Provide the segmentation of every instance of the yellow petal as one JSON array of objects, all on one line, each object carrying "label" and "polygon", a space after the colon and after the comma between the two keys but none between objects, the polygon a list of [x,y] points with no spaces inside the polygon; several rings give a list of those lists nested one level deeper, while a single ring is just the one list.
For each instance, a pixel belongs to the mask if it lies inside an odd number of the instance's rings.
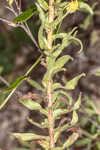
[{"label": "yellow petal", "polygon": [[75,12],[78,8],[78,0],[74,0],[74,1],[68,3],[67,8],[68,12],[71,13]]},{"label": "yellow petal", "polygon": [[13,5],[11,4],[15,1],[13,0],[9,0],[9,5]]}]

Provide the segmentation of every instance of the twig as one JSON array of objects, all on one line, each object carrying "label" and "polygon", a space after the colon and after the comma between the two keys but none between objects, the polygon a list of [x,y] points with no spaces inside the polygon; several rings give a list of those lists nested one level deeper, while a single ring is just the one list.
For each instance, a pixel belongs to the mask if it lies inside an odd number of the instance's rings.
[{"label": "twig", "polygon": [[[18,26],[24,29],[24,30],[33,42],[40,52],[41,52],[41,50],[37,42],[33,36],[26,22],[24,26],[23,22],[21,25]],[[25,25],[26,25],[26,26],[25,27]]]},{"label": "twig", "polygon": [[0,79],[5,85],[9,86],[11,84],[7,83],[9,82],[7,81],[1,76],[0,75]]},{"label": "twig", "polygon": [[19,14],[22,13],[21,8],[21,0],[18,1],[20,2],[18,2],[15,0],[15,3],[18,10]]},{"label": "twig", "polygon": [[18,27],[18,25],[17,25],[12,22],[7,20],[8,19],[0,18],[0,20],[6,23],[10,26],[14,27]]},{"label": "twig", "polygon": [[[1,18],[0,19],[0,20],[6,23],[11,26],[16,27],[20,27],[24,29],[24,30],[33,42],[38,49],[40,53],[41,51],[41,50],[37,42],[33,36],[29,28],[27,23],[14,24],[14,23],[5,19]],[[12,5],[8,6],[10,7],[5,7],[8,9],[17,17],[18,16],[22,13],[21,8],[21,0],[20,1],[20,6],[18,6],[18,4],[16,0],[15,0],[16,8],[17,6],[18,13],[17,13]]]}]

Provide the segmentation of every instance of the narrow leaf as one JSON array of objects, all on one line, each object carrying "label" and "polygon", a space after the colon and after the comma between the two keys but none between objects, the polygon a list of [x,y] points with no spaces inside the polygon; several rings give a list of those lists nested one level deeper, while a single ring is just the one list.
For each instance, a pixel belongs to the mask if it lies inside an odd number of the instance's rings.
[{"label": "narrow leaf", "polygon": [[56,68],[58,67],[54,68],[51,70],[52,75],[53,77],[56,73],[60,72],[64,72],[68,69],[64,68],[58,68],[60,67]]},{"label": "narrow leaf", "polygon": [[80,94],[77,101],[74,105],[74,110],[80,109],[79,108],[81,104],[81,92]]},{"label": "narrow leaf", "polygon": [[75,89],[76,86],[79,80],[82,76],[85,76],[85,74],[83,73],[79,75],[72,79],[73,80],[68,81],[65,87],[66,89],[71,90]]},{"label": "narrow leaf", "polygon": [[25,141],[37,140],[42,139],[46,139],[48,137],[37,135],[38,134],[28,133],[13,133],[11,134],[20,140]]},{"label": "narrow leaf", "polygon": [[68,98],[69,104],[70,105],[72,105],[73,100],[71,96],[70,97],[69,93],[66,92],[61,90],[60,93],[65,96],[66,96],[67,100]]},{"label": "narrow leaf", "polygon": [[30,99],[26,100],[27,99],[21,99],[20,97],[19,102],[20,102],[29,109],[32,110],[34,110],[41,109],[41,105],[36,102],[34,102],[34,101]]},{"label": "narrow leaf", "polygon": [[46,11],[48,10],[48,5],[46,1],[44,0],[37,0],[41,7],[42,8]]},{"label": "narrow leaf", "polygon": [[41,25],[39,29],[38,35],[38,39],[39,43],[41,49],[44,49],[44,42],[43,37],[44,39],[43,34],[43,25]]},{"label": "narrow leaf", "polygon": [[[17,87],[22,83],[22,81],[26,79],[26,77],[19,77],[12,85],[7,88],[6,91],[11,91],[10,94],[7,96],[7,98],[2,102],[2,104],[0,105],[0,109],[2,109],[8,101],[10,99],[14,92],[14,93]],[[12,90],[12,91],[11,91]]]},{"label": "narrow leaf", "polygon": [[43,93],[44,90],[40,84],[34,80],[30,79],[27,80],[29,84],[36,88],[38,90],[42,91]]},{"label": "narrow leaf", "polygon": [[44,24],[46,19],[45,18],[45,14],[41,7],[40,7],[38,3],[36,3],[37,9],[39,13],[39,16],[42,22],[42,24]]},{"label": "narrow leaf", "polygon": [[47,116],[48,114],[48,112],[44,109],[41,107],[41,105],[36,102],[32,101],[34,100],[29,99],[25,100],[27,99],[21,99],[20,97],[19,102],[20,102],[29,109],[32,110],[38,110],[43,114]]},{"label": "narrow leaf", "polygon": [[56,0],[56,4],[59,4],[61,1],[62,0]]},{"label": "narrow leaf", "polygon": [[73,60],[71,56],[67,55],[65,55],[61,57],[56,60],[55,64],[55,68],[62,68],[70,59]]},{"label": "narrow leaf", "polygon": [[60,91],[54,91],[52,95],[52,99],[53,103],[55,102],[58,97],[59,99]]},{"label": "narrow leaf", "polygon": [[46,89],[47,84],[47,80],[49,80],[49,72],[47,71],[44,76],[42,82],[43,85]]},{"label": "narrow leaf", "polygon": [[25,22],[33,16],[37,11],[37,9],[35,5],[31,5],[31,6],[18,16],[13,20],[14,23],[17,24],[15,23]]},{"label": "narrow leaf", "polygon": [[63,88],[63,86],[59,83],[55,83],[52,85],[52,89],[55,90],[60,89],[58,88]]},{"label": "narrow leaf", "polygon": [[60,132],[58,131],[56,131],[54,135],[54,139],[55,143],[56,143],[60,135]]},{"label": "narrow leaf", "polygon": [[76,112],[77,111],[73,111],[73,117],[72,115],[71,125],[74,126],[78,121],[78,116]]},{"label": "narrow leaf", "polygon": [[2,109],[11,97],[15,91],[16,89],[17,88],[13,89],[9,95],[7,97],[2,103],[0,106],[0,111]]},{"label": "narrow leaf", "polygon": [[70,147],[74,142],[78,139],[79,135],[78,133],[73,133],[63,145],[63,149]]},{"label": "narrow leaf", "polygon": [[69,113],[71,111],[67,109],[56,109],[55,111],[54,109],[53,115],[55,119],[59,116],[65,114]]},{"label": "narrow leaf", "polygon": [[79,2],[79,9],[90,13],[92,15],[93,15],[93,11],[91,7],[86,3],[83,2]]},{"label": "narrow leaf", "polygon": [[83,138],[79,140],[78,140],[76,144],[74,145],[81,147],[79,146],[84,146],[89,144],[90,142],[91,144],[91,140],[88,138]]},{"label": "narrow leaf", "polygon": [[38,128],[42,128],[44,127],[40,124],[36,122],[29,118],[28,117],[28,121],[33,125],[37,126]]},{"label": "narrow leaf", "polygon": [[18,77],[15,82],[12,83],[6,90],[6,91],[10,91],[13,90],[13,89],[18,87],[22,82],[22,81],[26,79],[26,77],[24,76],[20,76],[22,77]]},{"label": "narrow leaf", "polygon": [[76,45],[76,41],[80,46],[80,49],[78,53],[82,52],[83,48],[83,44],[82,44],[81,40],[73,36],[69,36],[71,37],[68,39],[72,40]]}]

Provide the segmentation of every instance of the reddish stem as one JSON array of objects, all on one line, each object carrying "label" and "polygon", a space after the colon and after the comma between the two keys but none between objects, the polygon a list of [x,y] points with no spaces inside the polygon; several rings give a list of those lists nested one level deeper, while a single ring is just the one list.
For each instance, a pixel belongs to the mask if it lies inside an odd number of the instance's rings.
[{"label": "reddish stem", "polygon": [[55,147],[54,138],[54,128],[53,130],[54,123],[53,114],[52,107],[52,103],[51,90],[51,83],[49,80],[47,84],[48,90],[47,89],[48,101],[48,110],[49,108],[48,113],[48,115],[49,127],[50,125],[49,129],[50,143],[50,147],[53,148]]}]

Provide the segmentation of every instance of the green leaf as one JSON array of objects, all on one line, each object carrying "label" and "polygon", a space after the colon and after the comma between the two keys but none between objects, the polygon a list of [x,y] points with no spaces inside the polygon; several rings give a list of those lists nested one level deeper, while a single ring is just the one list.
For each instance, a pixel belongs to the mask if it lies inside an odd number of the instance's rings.
[{"label": "green leaf", "polygon": [[90,108],[96,112],[98,112],[97,108],[94,102],[88,99],[90,98],[87,96],[85,96],[86,101],[86,105]]},{"label": "green leaf", "polygon": [[60,89],[58,88],[63,88],[63,86],[59,83],[55,83],[52,85],[52,89],[55,90]]},{"label": "green leaf", "polygon": [[55,119],[59,116],[65,114],[69,113],[71,111],[67,109],[56,109],[55,111],[54,109],[53,115]]},{"label": "green leaf", "polygon": [[72,79],[73,80],[68,81],[65,87],[66,89],[71,90],[75,89],[76,86],[79,80],[82,76],[85,76],[85,74],[83,73],[79,75]]},{"label": "green leaf", "polygon": [[14,89],[15,88],[16,88],[21,84],[24,79],[25,81],[27,77],[23,76],[19,77],[18,77],[15,82],[12,83],[6,90],[6,91],[10,91]]},{"label": "green leaf", "polygon": [[56,131],[54,135],[54,139],[55,143],[56,143],[60,135],[60,132],[58,131]]},{"label": "green leaf", "polygon": [[97,141],[96,144],[97,149],[99,150],[100,148],[100,141]]},{"label": "green leaf", "polygon": [[48,119],[44,119],[44,122],[41,123],[44,128],[49,128],[49,124]]},{"label": "green leaf", "polygon": [[53,77],[56,73],[61,72],[65,72],[66,70],[66,68],[54,68],[54,71],[53,69],[51,70],[52,76]]},{"label": "green leaf", "polygon": [[60,133],[70,128],[72,126],[68,123],[66,124],[64,124],[64,125],[57,128],[56,131],[59,131]]},{"label": "green leaf", "polygon": [[29,109],[32,110],[34,110],[41,109],[41,105],[36,102],[32,101],[34,100],[28,99],[21,99],[20,97],[19,102],[20,102]]},{"label": "green leaf", "polygon": [[85,127],[85,126],[88,122],[88,118],[82,118],[80,121],[80,125],[83,127]]},{"label": "green leaf", "polygon": [[37,140],[42,139],[46,139],[48,137],[44,136],[41,136],[36,134],[30,133],[12,133],[12,135],[20,140],[25,141]]},{"label": "green leaf", "polygon": [[54,91],[52,95],[52,99],[53,103],[55,102],[57,98],[59,98],[60,91]]},{"label": "green leaf", "polygon": [[73,133],[63,145],[63,149],[70,147],[74,142],[78,139],[79,135],[78,133]]},{"label": "green leaf", "polygon": [[0,106],[0,111],[2,109],[11,97],[15,91],[16,89],[15,87],[3,102],[2,102]]},{"label": "green leaf", "polygon": [[[2,109],[11,97],[15,91],[17,87],[22,83],[23,80],[25,80],[27,78],[24,76],[23,77],[19,77],[12,85],[7,88],[5,92],[11,91],[10,94],[7,97],[6,99],[4,99],[4,101],[1,103],[1,105],[0,105],[0,109]],[[12,91],[11,91],[12,90]]]},{"label": "green leaf", "polygon": [[59,4],[61,1],[62,0],[56,0],[56,4]]},{"label": "green leaf", "polygon": [[[63,45],[58,45],[57,51],[56,49],[53,53],[53,56],[56,58],[60,55],[64,48]],[[65,48],[66,47],[69,45],[67,41]]]},{"label": "green leaf", "polygon": [[72,57],[68,55],[65,55],[57,59],[55,63],[54,64],[52,59],[51,63],[52,61],[52,66],[50,71],[52,75],[56,74],[58,72],[62,71],[66,71],[66,69],[62,67],[69,61],[67,60],[72,59]]},{"label": "green leaf", "polygon": [[91,144],[91,140],[88,138],[83,138],[79,140],[78,140],[75,145],[81,147],[79,146],[84,146],[89,144],[90,142]]},{"label": "green leaf", "polygon": [[13,5],[11,4],[15,1],[13,0],[7,0],[9,1],[9,5]]},{"label": "green leaf", "polygon": [[47,80],[49,80],[49,72],[47,71],[44,76],[42,82],[43,85],[46,89],[47,84]]},{"label": "green leaf", "polygon": [[74,126],[78,121],[78,116],[76,112],[77,111],[73,111],[73,117],[72,115],[71,125]]},{"label": "green leaf", "polygon": [[91,21],[91,16],[89,14],[81,25],[80,23],[80,27],[85,30],[88,29],[89,26]]},{"label": "green leaf", "polygon": [[21,99],[20,97],[19,102],[20,102],[26,107],[30,110],[38,110],[42,113],[47,116],[48,114],[46,110],[41,107],[41,105],[36,102],[32,101],[34,100],[28,99]]},{"label": "green leaf", "polygon": [[75,109],[73,110],[76,110],[80,108],[81,102],[81,94],[80,94],[76,103],[75,103],[73,108]]},{"label": "green leaf", "polygon": [[77,43],[80,44],[80,49],[78,53],[82,52],[83,48],[83,44],[82,44],[81,40],[73,36],[70,36],[69,39],[70,40],[74,42],[76,45]]},{"label": "green leaf", "polygon": [[84,110],[89,116],[93,116],[95,113],[96,115],[95,111],[89,108],[84,108]]},{"label": "green leaf", "polygon": [[94,14],[93,10],[92,9],[87,3],[83,2],[79,2],[79,10],[82,10],[88,12],[92,15]]},{"label": "green leaf", "polygon": [[54,68],[56,69],[57,68],[62,68],[70,59],[73,60],[73,58],[72,57],[68,55],[65,55],[61,57],[56,60]]},{"label": "green leaf", "polygon": [[44,90],[40,84],[34,80],[30,79],[27,80],[29,84],[36,88],[38,90],[43,92]]},{"label": "green leaf", "polygon": [[54,34],[53,36],[53,40],[60,39],[62,39],[66,37],[67,36],[69,35],[66,33],[57,33],[59,34]]},{"label": "green leaf", "polygon": [[28,119],[29,123],[30,123],[35,126],[36,126],[41,129],[42,128],[44,127],[41,125],[41,124],[36,122],[29,118]]},{"label": "green leaf", "polygon": [[35,5],[31,5],[30,7],[18,16],[13,20],[14,23],[17,24],[15,23],[25,22],[33,16],[37,11],[37,9]]},{"label": "green leaf", "polygon": [[71,96],[70,97],[69,93],[61,90],[60,93],[61,94],[65,96],[66,96],[67,100],[68,98],[69,104],[70,105],[72,105],[73,100]]},{"label": "green leaf", "polygon": [[42,24],[44,24],[46,19],[45,16],[45,14],[41,7],[40,7],[38,3],[36,3],[37,9],[39,13],[39,16],[42,22]]},{"label": "green leaf", "polygon": [[39,29],[38,36],[39,45],[41,49],[44,49],[44,42],[43,37],[44,39],[43,34],[43,25],[41,25]]},{"label": "green leaf", "polygon": [[41,7],[42,8],[46,11],[48,10],[48,5],[46,1],[44,0],[37,0]]}]

